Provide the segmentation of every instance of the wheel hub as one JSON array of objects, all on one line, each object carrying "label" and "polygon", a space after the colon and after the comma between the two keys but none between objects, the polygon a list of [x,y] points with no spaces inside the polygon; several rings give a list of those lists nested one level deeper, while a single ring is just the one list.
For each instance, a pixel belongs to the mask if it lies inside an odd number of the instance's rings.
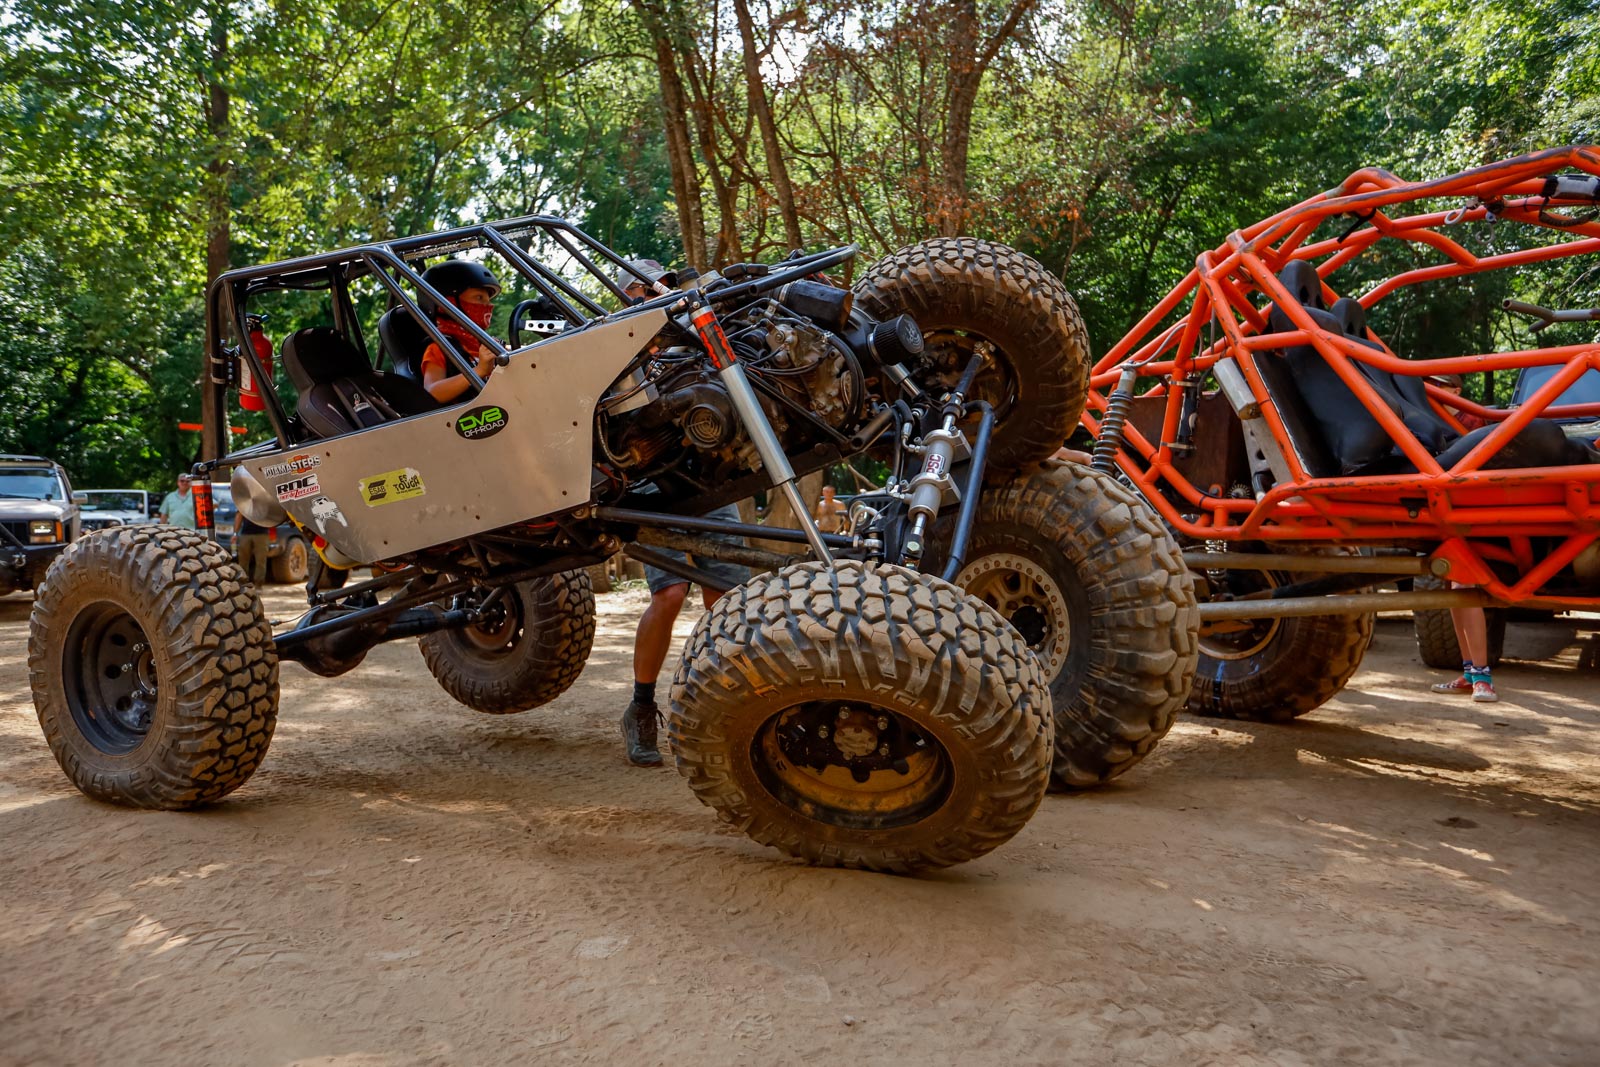
[{"label": "wheel hub", "polygon": [[[1215,660],[1232,661],[1249,659],[1267,647],[1278,633],[1283,620],[1276,618],[1229,620],[1203,626],[1200,632],[1200,647],[1203,654]],[[1212,601],[1233,601],[1247,594],[1272,589],[1279,583],[1268,572],[1231,570],[1207,575]]]},{"label": "wheel hub", "polygon": [[857,701],[816,701],[790,707],[769,719],[757,732],[752,748],[753,764],[764,785],[776,798],[811,818],[841,826],[860,828],[886,828],[914,823],[942,804],[951,787],[950,759],[940,744],[903,714]]},{"label": "wheel hub", "polygon": [[129,612],[117,605],[103,602],[86,607],[73,622],[65,645],[63,670],[69,708],[82,734],[93,746],[110,755],[124,755],[139,747],[150,732],[157,705],[158,679],[154,651],[142,627]]},{"label": "wheel hub", "polygon": [[1038,563],[1014,553],[998,553],[981,557],[967,564],[956,577],[955,583],[969,594],[999,611],[1023,636],[1042,663],[1047,677],[1054,681],[1065,664],[1071,635],[1067,601],[1056,580]]}]

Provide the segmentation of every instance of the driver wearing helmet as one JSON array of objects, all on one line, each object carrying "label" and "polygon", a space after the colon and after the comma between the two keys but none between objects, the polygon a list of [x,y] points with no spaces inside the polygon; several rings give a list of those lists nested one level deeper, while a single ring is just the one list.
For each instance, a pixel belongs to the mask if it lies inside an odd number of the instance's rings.
[{"label": "driver wearing helmet", "polygon": [[[427,269],[422,276],[423,280],[479,327],[487,331],[493,314],[493,300],[502,290],[494,276],[482,263],[458,259],[451,259]],[[432,298],[424,294],[418,302],[421,309],[432,316],[439,329],[463,355],[474,362],[475,372],[484,379],[493,373],[495,353],[444,312]],[[436,342],[424,351],[421,361],[422,383],[436,401],[447,403],[455,400],[468,390],[470,384]]]}]

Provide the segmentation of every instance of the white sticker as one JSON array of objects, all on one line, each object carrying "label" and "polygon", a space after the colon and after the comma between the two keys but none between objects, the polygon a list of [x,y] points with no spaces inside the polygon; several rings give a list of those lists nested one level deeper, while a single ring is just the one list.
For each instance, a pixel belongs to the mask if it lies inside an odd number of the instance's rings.
[{"label": "white sticker", "polygon": [[336,520],[342,526],[348,528],[348,523],[337,503],[325,497],[317,497],[312,506],[312,517],[320,535],[326,537],[327,525],[330,520]]}]

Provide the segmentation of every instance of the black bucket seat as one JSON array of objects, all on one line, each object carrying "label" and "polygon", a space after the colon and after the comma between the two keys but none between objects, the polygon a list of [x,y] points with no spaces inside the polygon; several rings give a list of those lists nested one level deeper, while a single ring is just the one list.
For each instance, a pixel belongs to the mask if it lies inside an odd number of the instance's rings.
[{"label": "black bucket seat", "polygon": [[414,381],[398,375],[377,372],[343,334],[329,327],[312,327],[298,331],[286,339],[281,350],[285,368],[299,396],[297,411],[304,425],[319,437],[330,437],[438,408],[430,394]]}]

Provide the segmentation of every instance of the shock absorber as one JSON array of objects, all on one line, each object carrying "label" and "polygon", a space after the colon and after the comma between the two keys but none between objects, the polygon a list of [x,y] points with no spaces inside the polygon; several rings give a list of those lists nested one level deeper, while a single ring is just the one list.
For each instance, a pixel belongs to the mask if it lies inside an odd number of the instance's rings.
[{"label": "shock absorber", "polygon": [[1100,472],[1114,475],[1117,469],[1115,459],[1123,444],[1124,426],[1134,398],[1133,390],[1138,374],[1138,368],[1130,365],[1123,368],[1116,387],[1108,399],[1107,406],[1093,450],[1091,466]]},{"label": "shock absorber", "polygon": [[946,490],[951,484],[949,470],[958,444],[964,437],[955,427],[965,408],[965,397],[971,388],[982,361],[980,356],[973,356],[954,391],[945,398],[942,410],[942,426],[923,435],[923,463],[921,471],[911,479],[908,512],[913,524],[904,544],[905,557],[914,566],[924,551],[924,539],[928,525],[936,517]]}]

